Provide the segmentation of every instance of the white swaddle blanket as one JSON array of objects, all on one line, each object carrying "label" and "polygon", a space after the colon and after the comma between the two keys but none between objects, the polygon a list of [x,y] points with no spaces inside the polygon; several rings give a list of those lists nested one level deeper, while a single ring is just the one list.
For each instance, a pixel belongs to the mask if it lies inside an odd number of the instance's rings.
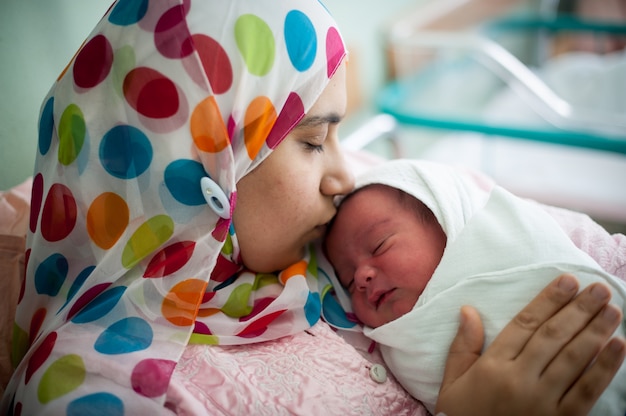
[{"label": "white swaddle blanket", "polygon": [[[484,324],[486,345],[490,343],[506,324],[550,281],[563,272],[575,273],[582,287],[598,281],[608,283],[613,293],[612,302],[625,310],[626,288],[623,282],[603,271],[591,257],[576,247],[553,219],[540,208],[496,186],[490,192],[480,188],[464,173],[447,166],[421,161],[400,160],[387,163],[358,178],[357,187],[378,183],[398,188],[419,199],[431,209],[440,223],[448,238],[443,258],[426,288],[411,312],[376,329],[364,328],[364,334],[379,343],[384,359],[396,377],[411,394],[420,400],[433,412],[441,382],[449,346],[458,327],[460,305],[469,304],[478,309]],[[622,365],[614,380],[593,409],[595,415],[624,415],[626,408],[626,366]],[[626,322],[615,331],[620,336],[626,336]]]}]

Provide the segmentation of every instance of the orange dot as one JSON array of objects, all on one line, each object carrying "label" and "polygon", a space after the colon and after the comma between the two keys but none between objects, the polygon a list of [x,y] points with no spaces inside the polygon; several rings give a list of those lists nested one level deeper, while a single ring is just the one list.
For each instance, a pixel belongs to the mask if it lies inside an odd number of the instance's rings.
[{"label": "orange dot", "polygon": [[267,97],[259,96],[252,101],[247,108],[244,120],[244,139],[247,151],[251,161],[255,158],[269,134],[277,119],[277,113],[271,101]]},{"label": "orange dot", "polygon": [[214,315],[220,312],[220,309],[218,308],[200,308],[198,312],[198,316],[201,317],[206,317]]},{"label": "orange dot", "polygon": [[93,242],[101,248],[106,250],[110,248],[116,243],[127,227],[129,222],[129,209],[124,199],[115,193],[105,192],[97,197],[91,204],[87,213],[86,223],[88,232]]},{"label": "orange dot", "polygon": [[290,266],[285,269],[280,273],[279,278],[280,282],[284,285],[286,284],[287,280],[294,276],[300,275],[301,276],[306,276],[306,270],[308,266],[308,262],[302,260]]},{"label": "orange dot", "polygon": [[193,139],[198,149],[206,152],[215,153],[219,152],[229,145],[229,141],[228,134],[216,101],[213,96],[209,96],[196,106],[191,116],[190,123],[190,128]]},{"label": "orange dot", "polygon": [[197,279],[188,279],[175,285],[165,297],[162,304],[162,314],[168,321],[178,326],[189,326],[194,324],[196,316],[206,288],[207,282]]}]

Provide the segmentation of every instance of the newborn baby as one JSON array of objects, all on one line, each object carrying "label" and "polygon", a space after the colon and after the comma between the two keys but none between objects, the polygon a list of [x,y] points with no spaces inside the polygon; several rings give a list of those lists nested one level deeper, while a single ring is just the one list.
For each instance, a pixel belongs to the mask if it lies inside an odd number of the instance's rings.
[{"label": "newborn baby", "polygon": [[[327,255],[335,270],[340,283],[349,292],[354,313],[364,325],[364,334],[379,343],[385,361],[396,377],[413,396],[420,400],[433,412],[442,379],[447,351],[457,329],[460,305],[471,304],[479,310],[485,329],[485,341],[487,346],[508,322],[557,275],[568,272],[576,275],[583,287],[595,282],[606,283],[612,289],[613,301],[623,312],[626,298],[626,284],[607,273],[586,253],[577,248],[554,220],[540,207],[513,195],[498,186],[488,189],[481,187],[467,174],[448,166],[421,161],[398,160],[382,164],[358,178],[356,190],[341,202],[338,213],[327,234],[325,244]],[[626,411],[626,366],[623,365],[591,412],[596,415],[623,415]],[[626,336],[626,324],[622,323],[615,334]]]}]

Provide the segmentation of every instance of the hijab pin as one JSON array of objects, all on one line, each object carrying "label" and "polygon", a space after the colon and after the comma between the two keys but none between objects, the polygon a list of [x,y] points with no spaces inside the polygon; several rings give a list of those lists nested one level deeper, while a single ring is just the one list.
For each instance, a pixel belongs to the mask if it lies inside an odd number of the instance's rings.
[{"label": "hijab pin", "polygon": [[200,182],[201,187],[204,198],[211,209],[222,218],[227,219],[230,217],[230,203],[223,190],[219,187],[217,183],[208,177],[203,177]]}]

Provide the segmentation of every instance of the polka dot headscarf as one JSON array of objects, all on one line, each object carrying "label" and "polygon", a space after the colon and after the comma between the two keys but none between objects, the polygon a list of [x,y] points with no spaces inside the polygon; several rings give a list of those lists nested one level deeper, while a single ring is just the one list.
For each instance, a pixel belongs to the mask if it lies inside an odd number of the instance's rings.
[{"label": "polka dot headscarf", "polygon": [[240,271],[239,250],[231,215],[237,199],[237,181],[262,162],[314,104],[345,56],[344,44],[327,10],[316,0],[120,0],[114,3],[59,77],[42,106],[33,187],[25,282],[19,301],[15,329],[13,359],[19,365],[8,388],[2,411],[10,406],[14,414],[58,414],[81,415],[98,410],[108,415],[143,414],[161,409],[172,372],[187,343],[240,344],[276,338],[302,330],[319,320],[322,305],[314,253],[276,276]]}]

